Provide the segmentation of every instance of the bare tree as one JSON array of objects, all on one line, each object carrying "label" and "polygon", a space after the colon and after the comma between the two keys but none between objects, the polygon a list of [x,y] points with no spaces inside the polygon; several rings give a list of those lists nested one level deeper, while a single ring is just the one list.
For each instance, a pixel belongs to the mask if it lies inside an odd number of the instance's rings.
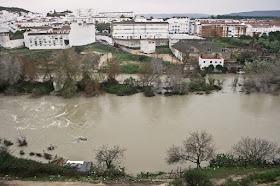
[{"label": "bare tree", "polygon": [[121,71],[120,66],[117,62],[113,60],[113,61],[110,62],[108,66],[107,73],[108,79],[115,79],[117,75],[118,76],[119,75]]},{"label": "bare tree", "polygon": [[23,66],[23,75],[22,73],[23,79],[34,80],[37,76],[38,70],[34,60],[29,59],[24,57],[20,57],[21,62],[22,60]]},{"label": "bare tree", "polygon": [[242,138],[239,142],[232,147],[233,153],[235,156],[240,157],[244,159],[253,163],[257,163],[259,161],[272,161],[280,152],[278,145],[274,142],[269,141],[265,139],[256,138],[252,138],[246,137],[247,138]]},{"label": "bare tree", "polygon": [[168,164],[179,163],[183,163],[189,161],[193,163],[196,163],[197,167],[197,168],[201,168],[201,162],[204,161],[208,161],[213,157],[215,152],[215,148],[212,135],[204,131],[199,132],[197,131],[195,132],[191,132],[189,137],[184,141],[183,142],[183,146],[181,147],[177,147],[173,145],[168,151],[167,149],[168,156],[166,160]]},{"label": "bare tree", "polygon": [[15,84],[20,78],[22,73],[22,64],[19,58],[16,58],[12,56],[8,53],[1,53],[0,56],[0,84],[4,84],[11,85]]},{"label": "bare tree", "polygon": [[153,58],[151,61],[151,63],[145,63],[141,66],[140,71],[139,77],[143,87],[153,86],[152,85],[152,83],[154,83],[158,82],[159,79],[162,74],[163,74],[164,70],[163,60],[159,58]]},{"label": "bare tree", "polygon": [[182,65],[171,65],[167,70],[167,77],[168,75],[167,82],[168,86],[172,89],[172,92],[176,92],[186,94],[188,90],[187,84],[184,80],[183,67]]},{"label": "bare tree", "polygon": [[96,154],[95,158],[98,164],[107,168],[108,169],[115,168],[120,162],[123,157],[124,159],[124,154],[126,150],[127,149],[122,148],[119,146],[110,147],[107,145],[103,145],[102,147],[96,150],[95,149]]},{"label": "bare tree", "polygon": [[77,88],[76,79],[80,74],[81,65],[79,56],[78,55],[73,48],[70,49],[62,50],[54,53],[53,56],[56,62],[57,66],[57,68],[55,74],[55,81],[58,87],[62,87],[61,92],[64,97],[69,97],[73,96],[76,92]]}]

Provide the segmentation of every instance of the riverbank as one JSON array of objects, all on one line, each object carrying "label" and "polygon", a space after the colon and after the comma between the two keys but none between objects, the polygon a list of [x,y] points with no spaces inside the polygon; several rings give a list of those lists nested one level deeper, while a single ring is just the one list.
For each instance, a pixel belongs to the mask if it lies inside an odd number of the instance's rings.
[{"label": "riverbank", "polygon": [[[1,154],[0,177],[0,184],[4,185],[80,185],[88,186],[89,185],[182,185],[186,180],[185,175],[183,175],[184,171],[179,173],[168,173],[160,172],[155,174],[142,172],[136,176],[133,176],[126,174],[124,176],[116,177],[113,174],[104,176],[96,174],[93,168],[90,172],[84,173],[77,172],[76,170],[65,167],[60,167],[55,165],[39,163],[34,161],[17,158],[7,155],[9,157],[3,157],[3,150]],[[280,183],[280,166],[270,166],[264,167],[256,166],[252,167],[225,167],[209,168],[211,167],[203,168],[201,171],[210,181],[208,185],[229,185],[229,183],[236,185],[267,185]],[[195,179],[199,180],[199,178],[194,177],[191,179]]]}]

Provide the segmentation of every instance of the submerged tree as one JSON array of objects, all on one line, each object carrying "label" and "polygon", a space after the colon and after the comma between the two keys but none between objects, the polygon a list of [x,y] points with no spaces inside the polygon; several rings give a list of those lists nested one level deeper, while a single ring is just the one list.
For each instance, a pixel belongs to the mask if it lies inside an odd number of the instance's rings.
[{"label": "submerged tree", "polygon": [[103,145],[102,147],[96,150],[95,149],[96,154],[95,158],[98,164],[107,168],[108,169],[115,168],[118,164],[119,166],[119,164],[123,157],[124,159],[124,154],[126,150],[127,149],[122,148],[119,146],[110,147],[107,145]]},{"label": "submerged tree", "polygon": [[214,156],[215,152],[215,148],[212,135],[204,131],[199,132],[198,131],[194,132],[191,132],[189,137],[184,141],[183,142],[183,146],[181,147],[173,146],[167,150],[167,152],[168,156],[166,160],[168,164],[181,163],[183,163],[189,161],[196,164],[197,168],[201,168],[201,162],[206,161],[208,161]]},{"label": "submerged tree", "polygon": [[272,92],[276,91],[280,89],[280,61],[278,60],[273,61],[263,60],[256,60],[252,62],[246,62],[245,70],[245,74],[244,87],[245,91],[249,93],[255,91]]},{"label": "submerged tree", "polygon": [[64,97],[70,97],[74,95],[75,95],[77,88],[76,79],[80,73],[80,65],[81,67],[80,59],[78,55],[73,48],[70,49],[62,50],[54,53],[53,55],[55,59],[57,67],[55,74],[55,81],[58,87],[62,87],[61,92]]}]

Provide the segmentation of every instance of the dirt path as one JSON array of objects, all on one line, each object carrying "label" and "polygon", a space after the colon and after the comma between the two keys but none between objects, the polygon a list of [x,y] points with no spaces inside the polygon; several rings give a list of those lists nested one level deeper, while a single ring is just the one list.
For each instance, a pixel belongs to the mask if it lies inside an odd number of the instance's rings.
[{"label": "dirt path", "polygon": [[102,186],[105,184],[92,184],[88,183],[74,182],[48,182],[30,181],[24,181],[14,180],[10,181],[4,180],[0,180],[0,185],[6,186],[67,186],[91,186],[95,185],[98,186]]},{"label": "dirt path", "polygon": [[[105,186],[106,184],[99,183],[99,184],[84,183],[78,182],[47,182],[31,181],[9,180],[11,181],[6,180],[0,180],[0,186]],[[168,185],[168,183],[158,184],[145,184],[135,183],[132,185],[140,186],[149,185],[155,185],[164,186]],[[133,184],[127,183],[122,183],[118,184],[111,184],[109,185],[120,186],[126,186],[131,185]]]}]

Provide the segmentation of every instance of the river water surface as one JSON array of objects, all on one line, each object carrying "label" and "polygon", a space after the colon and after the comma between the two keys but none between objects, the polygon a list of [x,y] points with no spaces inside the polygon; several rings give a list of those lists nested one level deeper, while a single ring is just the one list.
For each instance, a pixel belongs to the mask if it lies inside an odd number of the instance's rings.
[{"label": "river water surface", "polygon": [[[29,142],[28,147],[20,148],[15,146],[11,146],[12,153],[19,157],[19,150],[24,149],[27,154],[22,157],[29,159],[28,152],[41,152],[51,144],[58,147],[50,153],[74,160],[81,160],[94,161],[94,150],[104,144],[112,145],[120,145],[127,149],[123,163],[128,173],[138,173],[142,171],[170,171],[176,169],[176,165],[172,166],[165,164],[166,149],[173,144],[180,144],[190,132],[197,130],[205,130],[212,134],[219,152],[227,152],[231,146],[243,137],[260,137],[280,143],[280,97],[267,94],[256,94],[246,95],[230,87],[235,76],[221,75],[217,78],[225,80],[222,91],[214,92],[209,95],[199,95],[191,94],[183,96],[173,96],[169,97],[159,96],[148,98],[141,94],[125,97],[119,97],[114,95],[106,94],[98,97],[88,98],[81,96],[69,99],[64,99],[60,97],[48,96],[34,99],[29,96],[8,96],[0,95],[0,137],[15,141],[16,137],[25,136]],[[76,138],[81,136],[89,138],[84,142],[77,142]]]}]

